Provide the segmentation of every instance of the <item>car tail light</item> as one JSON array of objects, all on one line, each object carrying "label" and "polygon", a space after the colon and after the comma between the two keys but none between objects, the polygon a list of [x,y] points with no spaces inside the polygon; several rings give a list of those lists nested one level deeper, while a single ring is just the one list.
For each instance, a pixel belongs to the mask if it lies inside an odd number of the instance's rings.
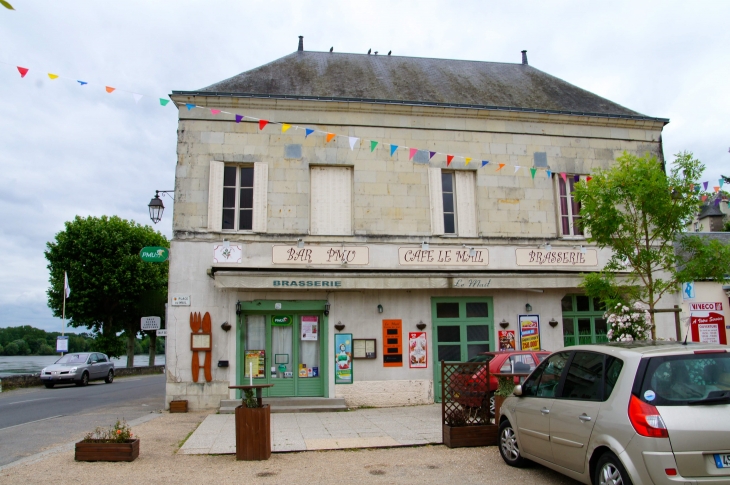
[{"label": "car tail light", "polygon": [[632,425],[638,434],[645,437],[662,438],[668,438],[668,432],[665,424],[658,410],[655,406],[645,403],[635,396],[631,395],[628,412],[628,415]]},{"label": "car tail light", "polygon": [[665,474],[668,476],[677,476],[678,473],[676,469],[674,468],[666,468],[665,470]]}]

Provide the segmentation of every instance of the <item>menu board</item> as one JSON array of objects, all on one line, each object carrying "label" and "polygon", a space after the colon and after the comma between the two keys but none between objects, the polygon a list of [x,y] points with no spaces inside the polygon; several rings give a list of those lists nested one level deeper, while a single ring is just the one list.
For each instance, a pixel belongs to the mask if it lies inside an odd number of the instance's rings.
[{"label": "menu board", "polygon": [[255,378],[265,378],[265,350],[247,350],[245,353],[245,357],[244,376],[247,377],[253,376]]},{"label": "menu board", "polygon": [[403,367],[402,336],[402,320],[382,320],[383,330],[383,367]]},{"label": "menu board", "polygon": [[376,359],[376,339],[353,339],[353,358],[358,359]]}]

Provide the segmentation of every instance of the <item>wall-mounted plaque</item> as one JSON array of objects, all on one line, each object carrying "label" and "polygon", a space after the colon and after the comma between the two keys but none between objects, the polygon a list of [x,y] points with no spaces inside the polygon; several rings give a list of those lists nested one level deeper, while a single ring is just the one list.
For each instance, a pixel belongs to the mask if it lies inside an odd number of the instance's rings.
[{"label": "wall-mounted plaque", "polygon": [[365,246],[307,246],[300,248],[295,245],[291,246],[273,246],[272,251],[272,262],[276,264],[299,265],[366,265],[369,263],[369,249]]},{"label": "wall-mounted plaque", "polygon": [[211,351],[211,334],[199,333],[191,333],[191,351]]},{"label": "wall-mounted plaque", "polygon": [[485,267],[489,265],[488,249],[481,247],[442,247],[431,249],[422,249],[419,247],[401,247],[398,249],[399,261],[399,265],[438,266],[444,267],[453,266],[472,266]]},{"label": "wall-mounted plaque", "polygon": [[563,267],[584,266],[598,266],[597,250],[593,249],[585,249],[561,248],[555,247],[550,250],[544,249],[530,249],[524,248],[516,249],[516,264],[519,266],[559,266]]},{"label": "wall-mounted plaque", "polygon": [[353,339],[353,359],[374,359],[377,357],[376,348],[376,339]]}]

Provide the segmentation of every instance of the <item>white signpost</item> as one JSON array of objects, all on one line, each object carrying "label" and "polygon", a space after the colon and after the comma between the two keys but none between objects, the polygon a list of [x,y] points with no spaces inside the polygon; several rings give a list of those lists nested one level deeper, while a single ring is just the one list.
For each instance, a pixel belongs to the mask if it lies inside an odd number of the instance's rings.
[{"label": "white signpost", "polygon": [[152,331],[159,330],[161,325],[161,317],[155,316],[141,317],[141,331]]},{"label": "white signpost", "polygon": [[157,329],[156,332],[156,336],[159,337],[166,337],[167,335],[167,329]]}]

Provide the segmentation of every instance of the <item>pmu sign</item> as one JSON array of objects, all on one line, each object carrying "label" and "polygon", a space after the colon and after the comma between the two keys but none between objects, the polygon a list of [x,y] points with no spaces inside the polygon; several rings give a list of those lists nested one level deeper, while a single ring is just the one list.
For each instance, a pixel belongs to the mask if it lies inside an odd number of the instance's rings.
[{"label": "pmu sign", "polygon": [[169,249],[162,247],[144,247],[140,252],[140,256],[143,261],[148,262],[155,262],[159,263],[164,262],[169,258]]}]

